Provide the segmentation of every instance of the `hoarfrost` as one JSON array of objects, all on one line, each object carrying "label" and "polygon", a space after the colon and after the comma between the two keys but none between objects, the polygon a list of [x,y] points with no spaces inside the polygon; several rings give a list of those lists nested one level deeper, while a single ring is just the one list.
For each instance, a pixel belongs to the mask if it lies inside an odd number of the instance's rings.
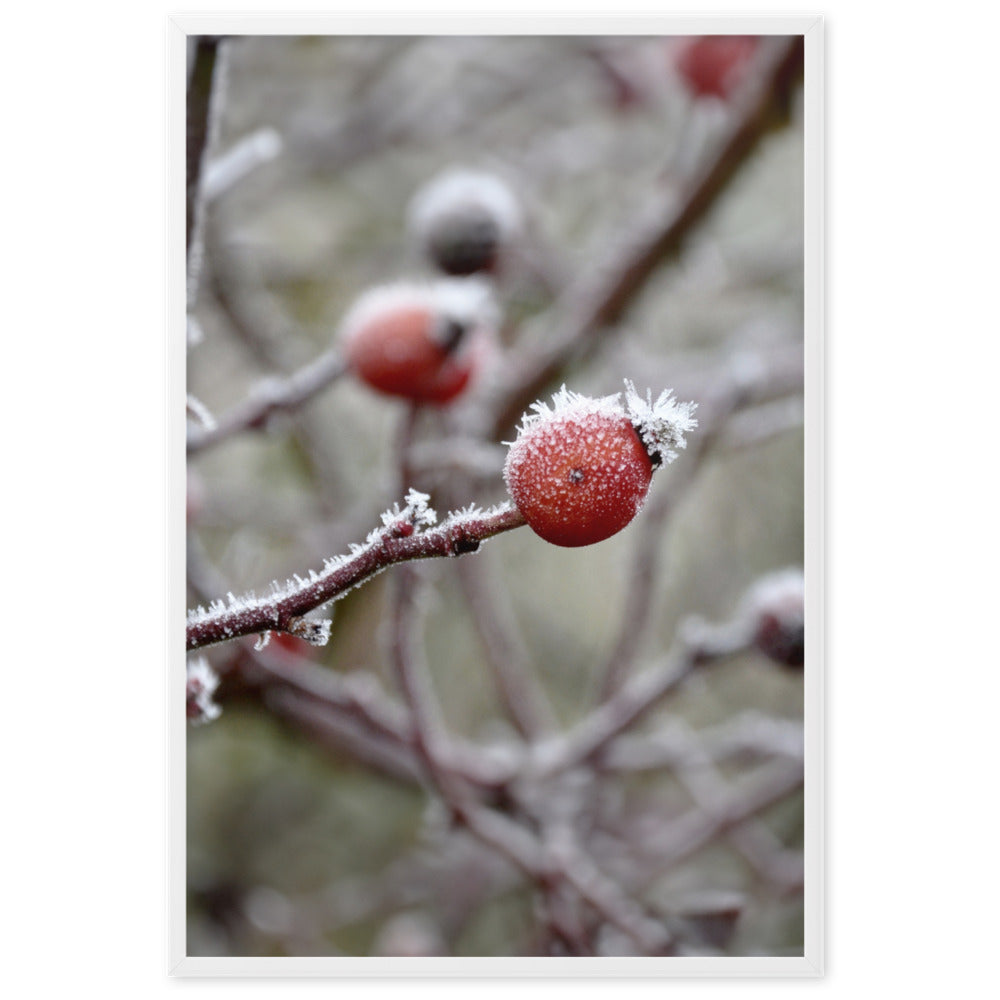
[{"label": "hoarfrost", "polygon": [[[651,390],[647,389],[645,398],[639,394],[632,381],[625,379],[624,405],[621,392],[596,399],[570,390],[564,385],[554,394],[551,405],[537,400],[523,416],[518,431],[518,441],[534,428],[546,421],[557,418],[599,416],[615,419],[624,417],[632,423],[655,464],[668,464],[676,458],[678,450],[686,447],[685,434],[698,425],[693,415],[697,404],[690,402],[680,402],[674,398],[672,390],[663,390],[653,402]],[[594,437],[595,446],[603,440],[606,432],[601,428]],[[517,442],[503,442],[509,446]]]},{"label": "hoarfrost", "polygon": [[494,329],[501,318],[490,285],[481,279],[465,278],[461,279],[441,279],[431,283],[402,282],[378,286],[370,289],[361,295],[350,308],[341,321],[339,336],[343,344],[349,344],[358,333],[387,314],[402,310],[424,310],[431,315],[441,315],[454,320],[464,326]]},{"label": "hoarfrost", "polygon": [[186,716],[194,724],[202,724],[218,718],[221,713],[221,708],[212,698],[219,684],[219,678],[204,657],[198,656],[188,661],[187,666],[186,693]]},{"label": "hoarfrost", "polygon": [[187,413],[194,417],[205,431],[210,431],[214,429],[217,424],[215,419],[208,407],[195,396],[188,394],[186,398],[186,407]]},{"label": "hoarfrost", "polygon": [[421,238],[434,228],[440,219],[460,213],[478,210],[487,213],[500,229],[503,239],[510,239],[524,227],[524,218],[520,203],[508,185],[496,175],[464,168],[453,168],[434,178],[415,195],[408,209],[408,224],[411,230]]},{"label": "hoarfrost", "polygon": [[[221,600],[212,600],[207,610],[201,605],[187,614],[188,625],[201,624],[221,614],[238,616],[264,608],[271,608],[278,602],[295,596],[307,589],[320,585],[331,576],[381,543],[392,534],[393,528],[402,522],[418,530],[429,528],[437,523],[438,514],[429,504],[430,496],[412,488],[406,494],[402,508],[398,502],[381,515],[382,526],[369,533],[364,544],[350,543],[348,555],[338,555],[324,559],[322,572],[310,569],[307,580],[295,573],[293,579],[281,583],[276,580],[271,582],[266,597],[259,597],[252,591],[239,598],[230,591],[227,595],[228,604]],[[324,645],[328,639],[331,621],[302,620],[308,624],[307,633],[299,636],[314,645]],[[354,587],[348,587],[325,602],[337,600]]]},{"label": "hoarfrost", "polygon": [[663,464],[668,464],[676,458],[678,450],[686,447],[685,434],[698,425],[693,415],[697,404],[679,402],[673,396],[672,390],[663,390],[653,403],[651,390],[647,389],[645,399],[638,393],[630,380],[625,380],[626,392],[626,407],[631,420],[651,456],[658,459]]}]

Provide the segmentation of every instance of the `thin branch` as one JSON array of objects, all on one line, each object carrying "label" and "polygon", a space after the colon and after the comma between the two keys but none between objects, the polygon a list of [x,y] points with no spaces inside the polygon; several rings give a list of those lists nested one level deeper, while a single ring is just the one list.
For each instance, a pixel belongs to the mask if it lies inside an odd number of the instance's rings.
[{"label": "thin branch", "polygon": [[223,195],[261,165],[271,161],[281,154],[283,144],[280,134],[272,128],[259,128],[236,142],[227,152],[211,162],[205,170],[204,187],[204,197],[209,203]]},{"label": "thin branch", "polygon": [[559,841],[554,853],[559,858],[559,870],[566,880],[600,916],[631,939],[644,955],[667,955],[673,952],[673,939],[663,924],[650,915],[613,880],[604,874],[572,839]]},{"label": "thin branch", "polygon": [[439,758],[448,741],[440,717],[440,712],[432,689],[428,667],[422,655],[419,631],[419,609],[417,605],[421,581],[414,566],[404,566],[392,581],[390,614],[391,630],[391,657],[397,684],[408,708],[415,755],[431,783],[439,789],[447,800],[460,793],[454,787],[453,777],[439,764]]},{"label": "thin branch", "polygon": [[193,455],[247,430],[265,428],[270,417],[279,412],[293,412],[324,390],[345,372],[346,366],[338,351],[330,349],[288,377],[267,379],[259,383],[256,388],[244,401],[216,420],[215,427],[188,426],[187,453]]},{"label": "thin branch", "polygon": [[[756,817],[751,817],[736,825],[729,826],[724,835],[733,848],[737,850],[762,878],[775,885],[783,892],[802,883],[802,860],[800,855],[785,848],[778,838]],[[687,744],[681,765],[673,771],[693,800],[706,814],[721,822],[728,820],[728,803],[732,797],[730,786],[701,742],[683,720],[677,720],[676,724]]]},{"label": "thin branch", "polygon": [[707,456],[712,452],[720,431],[728,418],[746,394],[740,386],[730,391],[705,414],[704,406],[699,414],[699,433],[694,435],[684,461],[670,471],[666,482],[644,511],[636,547],[634,562],[628,577],[628,594],[624,605],[626,609],[616,644],[606,664],[600,689],[599,700],[606,701],[620,688],[634,663],[651,618],[656,590],[655,584],[662,559],[660,539],[664,525],[694,482]]},{"label": "thin branch", "polygon": [[[699,744],[715,763],[736,759],[751,759],[785,757],[801,762],[804,752],[802,723],[769,717],[756,712],[745,712],[724,723],[697,732]],[[689,761],[690,744],[679,727],[669,722],[652,733],[618,739],[602,758],[604,772],[622,771],[627,772],[683,768]]]},{"label": "thin branch", "polygon": [[211,129],[211,108],[219,38],[215,36],[199,36],[196,41],[191,59],[187,91],[186,140],[186,247],[190,254],[197,226],[196,221],[201,209],[201,177]]},{"label": "thin branch", "polygon": [[732,829],[744,823],[769,807],[781,801],[801,787],[803,782],[802,762],[793,762],[786,759],[773,762],[760,768],[741,788],[735,791],[711,813],[707,813],[699,806],[664,829],[650,858],[660,873],[675,866]]},{"label": "thin branch", "polygon": [[751,637],[741,624],[711,627],[701,626],[697,635],[691,623],[661,666],[635,676],[610,699],[599,706],[563,735],[535,746],[529,771],[535,778],[544,778],[585,764],[594,759],[622,733],[633,725],[668,695],[677,689],[696,667],[728,658],[749,648]]},{"label": "thin branch", "polygon": [[188,310],[192,308],[197,297],[198,283],[204,251],[203,245],[205,204],[203,177],[207,158],[218,131],[218,110],[223,72],[220,68],[226,50],[218,36],[199,36],[194,47],[187,86],[186,156],[186,237]]},{"label": "thin branch", "polygon": [[542,320],[547,334],[541,339],[548,347],[521,362],[509,376],[510,384],[492,426],[496,440],[507,434],[523,412],[563,370],[567,363],[595,342],[603,330],[617,323],[659,266],[679,252],[687,236],[705,216],[766,132],[774,110],[785,102],[789,84],[801,70],[805,51],[801,38],[770,40],[764,48],[765,67],[757,87],[749,87],[734,117],[734,124],[716,156],[703,169],[680,202],[668,192],[643,204],[643,220],[611,244],[612,250],[606,262],[587,269],[575,283],[571,284]]},{"label": "thin branch", "polygon": [[530,741],[555,728],[555,719],[546,696],[530,667],[528,655],[520,636],[506,594],[492,582],[488,557],[475,560],[461,560],[456,568],[473,621],[480,638],[489,670],[502,704],[511,720],[522,735]]},{"label": "thin branch", "polygon": [[229,594],[229,604],[217,600],[208,609],[200,608],[188,614],[187,649],[191,650],[242,636],[272,631],[287,632],[320,644],[325,643],[329,623],[303,621],[304,615],[342,596],[391,565],[417,559],[456,556],[476,551],[484,540],[525,524],[522,515],[509,503],[484,512],[474,511],[454,513],[436,528],[423,528],[420,518],[426,516],[411,504],[402,511],[389,511],[383,518],[383,527],[372,532],[364,545],[355,547],[351,555],[328,560],[322,572],[311,571],[309,579],[296,578],[266,597],[251,595],[238,599]]}]

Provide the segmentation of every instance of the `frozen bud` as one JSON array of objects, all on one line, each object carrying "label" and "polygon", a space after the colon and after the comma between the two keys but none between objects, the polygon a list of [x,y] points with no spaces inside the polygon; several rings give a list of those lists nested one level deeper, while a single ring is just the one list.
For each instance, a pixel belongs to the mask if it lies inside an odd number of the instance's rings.
[{"label": "frozen bud", "polygon": [[188,661],[187,668],[186,699],[186,714],[189,721],[196,724],[212,721],[221,714],[221,709],[213,700],[213,695],[219,683],[219,678],[205,658],[200,656]]},{"label": "frozen bud", "polygon": [[419,402],[446,405],[463,393],[491,357],[499,314],[487,284],[479,279],[447,279],[428,285],[402,283],[376,287],[363,294],[348,311],[341,325],[340,335],[348,367],[356,376],[378,392]]},{"label": "frozen bud", "polygon": [[765,576],[755,584],[744,599],[743,610],[753,630],[754,642],[759,650],[777,663],[790,668],[802,668],[804,664],[804,578],[801,569],[790,568]]},{"label": "frozen bud", "polygon": [[416,193],[408,209],[408,226],[420,247],[443,272],[458,276],[495,271],[506,248],[523,233],[524,217],[520,202],[505,182],[492,174],[462,169],[452,169],[438,176]]}]

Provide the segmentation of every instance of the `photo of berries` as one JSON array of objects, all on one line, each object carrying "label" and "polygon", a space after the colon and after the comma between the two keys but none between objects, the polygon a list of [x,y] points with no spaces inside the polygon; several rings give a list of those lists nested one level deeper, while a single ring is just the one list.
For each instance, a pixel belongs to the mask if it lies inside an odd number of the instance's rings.
[{"label": "photo of berries", "polygon": [[188,35],[186,57],[186,530],[185,953],[193,958],[682,959],[802,958],[807,949],[807,861],[817,842],[806,821],[806,685],[818,669],[811,621],[807,636],[806,346],[806,120],[804,36],[777,34]]}]

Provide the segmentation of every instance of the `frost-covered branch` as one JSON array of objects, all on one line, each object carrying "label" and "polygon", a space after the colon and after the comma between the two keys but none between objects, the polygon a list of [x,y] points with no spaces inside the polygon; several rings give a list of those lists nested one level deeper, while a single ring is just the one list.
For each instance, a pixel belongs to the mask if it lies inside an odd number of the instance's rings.
[{"label": "frost-covered branch", "polygon": [[272,128],[260,128],[239,140],[224,154],[215,159],[207,165],[203,184],[205,200],[210,202],[224,194],[259,166],[271,161],[281,154],[283,144],[280,134]]},{"label": "frost-covered branch", "polygon": [[750,820],[766,809],[794,793],[802,787],[804,774],[801,762],[779,759],[762,766],[738,788],[714,803],[711,812],[698,805],[665,828],[650,854],[659,874],[675,866],[720,837]]},{"label": "frost-covered branch", "polygon": [[523,516],[509,503],[483,511],[473,507],[450,514],[440,525],[426,495],[411,489],[402,510],[397,505],[382,515],[383,526],[372,531],[364,544],[352,546],[350,554],[327,559],[322,571],[311,571],[307,579],[297,576],[283,585],[273,582],[270,594],[260,597],[252,594],[215,601],[207,609],[200,606],[189,613],[187,624],[187,650],[191,650],[237,637],[274,631],[287,632],[316,645],[326,644],[331,622],[306,619],[308,613],[340,597],[391,565],[415,559],[456,556],[476,551],[484,540],[524,524]]},{"label": "frost-covered branch", "polygon": [[198,453],[243,431],[265,427],[269,418],[277,412],[290,412],[297,409],[320,393],[344,373],[346,367],[338,351],[329,350],[304,367],[284,378],[273,378],[262,381],[244,401],[216,420],[212,426],[190,425],[188,429],[187,450],[189,455]]},{"label": "frost-covered branch", "polygon": [[[683,720],[675,720],[676,731],[687,744],[680,765],[674,768],[674,772],[695,803],[704,813],[720,822],[727,821],[732,797],[730,783],[722,775],[711,756],[693,731]],[[801,879],[802,867],[801,858],[797,853],[787,851],[774,834],[754,815],[735,825],[728,825],[724,835],[729,842],[762,877],[782,888],[788,883],[794,884]]]},{"label": "frost-covered branch", "polygon": [[546,345],[531,356],[524,355],[508,375],[509,385],[493,425],[494,438],[505,436],[529,404],[557,379],[568,363],[596,342],[602,331],[617,323],[654,273],[667,260],[678,253],[688,235],[705,216],[769,128],[774,109],[786,102],[788,87],[802,68],[805,51],[801,36],[790,39],[769,38],[764,48],[763,65],[757,85],[749,88],[735,111],[732,125],[717,153],[708,161],[679,200],[670,192],[655,194],[644,200],[641,220],[627,229],[620,237],[609,241],[608,259],[582,271],[539,322],[545,333],[537,342]]}]

